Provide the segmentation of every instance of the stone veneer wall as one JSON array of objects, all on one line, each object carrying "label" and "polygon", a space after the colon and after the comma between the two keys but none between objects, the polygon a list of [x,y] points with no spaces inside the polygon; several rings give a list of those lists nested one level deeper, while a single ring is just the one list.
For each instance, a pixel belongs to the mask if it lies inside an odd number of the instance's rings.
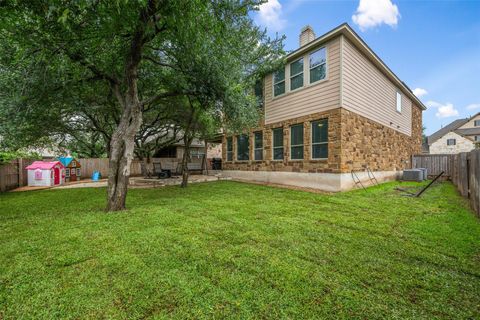
[{"label": "stone veneer wall", "polygon": [[[422,116],[420,108],[412,104],[412,136],[408,136],[343,108],[338,108],[325,112],[313,114],[272,124],[264,125],[249,132],[250,151],[249,158],[253,160],[253,132],[263,129],[263,161],[250,160],[246,161],[235,161],[237,153],[237,144],[235,135],[233,139],[233,161],[226,162],[226,137],[223,138],[222,148],[223,170],[272,171],[315,173],[347,173],[352,170],[363,169],[367,164],[373,171],[385,171],[400,170],[410,167],[411,155],[421,153]],[[311,128],[310,121],[328,118],[329,133],[328,160],[311,160]],[[290,125],[304,123],[304,160],[290,160]],[[272,160],[272,128],[284,127],[284,160]]]},{"label": "stone veneer wall", "polygon": [[[449,132],[439,139],[430,145],[429,150],[429,154],[456,154],[462,152],[469,152],[475,149],[475,142],[466,137],[461,136],[454,132]],[[456,139],[456,145],[447,145],[447,139]]]},{"label": "stone veneer wall", "polygon": [[[341,126],[341,109],[337,108],[326,112],[317,113],[272,124],[264,125],[249,132],[250,152],[249,159],[253,159],[253,132],[263,129],[263,147],[264,145],[263,157],[264,161],[236,161],[237,149],[237,143],[235,135],[233,138],[233,162],[226,162],[226,137],[223,138],[222,149],[222,156],[223,162],[221,167],[225,170],[275,171],[298,172],[314,173],[315,172],[325,172],[336,173],[340,172],[340,156],[341,152],[340,148]],[[311,140],[311,127],[310,122],[316,120],[329,118],[328,125],[328,133],[329,137],[328,152],[328,159],[324,160],[306,160],[311,158],[310,138]],[[290,160],[290,125],[304,123],[304,160]],[[272,160],[272,129],[280,127],[283,126],[284,132],[284,160]]]},{"label": "stone veneer wall", "polygon": [[421,109],[412,103],[412,135],[410,136],[404,134],[347,110],[342,108],[342,131],[341,154],[341,172],[348,172],[352,170],[362,169],[366,164],[373,171],[383,171],[402,170],[411,167],[411,155],[421,153],[422,135],[422,113]]}]

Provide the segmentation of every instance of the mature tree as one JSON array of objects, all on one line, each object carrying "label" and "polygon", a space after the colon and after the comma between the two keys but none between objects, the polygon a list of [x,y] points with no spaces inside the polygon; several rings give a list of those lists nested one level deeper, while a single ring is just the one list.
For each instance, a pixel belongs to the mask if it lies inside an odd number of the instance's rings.
[{"label": "mature tree", "polygon": [[194,139],[205,140],[220,132],[222,121],[222,115],[217,105],[213,104],[208,104],[208,100],[201,99],[200,97],[194,98],[186,98],[178,102],[178,111],[181,116],[175,117],[175,123],[181,130],[181,134],[184,150],[181,164],[182,180],[181,187],[185,188],[188,184],[189,172],[188,163],[190,163],[191,157],[190,151],[192,143]]},{"label": "mature tree", "polygon": [[[254,106],[246,89],[253,85],[254,77],[269,67],[269,59],[274,60],[281,51],[281,41],[270,41],[263,32],[254,26],[248,12],[258,7],[257,1],[150,0],[136,1],[106,1],[25,0],[21,1],[6,1],[1,10],[0,34],[8,46],[8,57],[3,61],[8,65],[25,67],[26,73],[19,75],[21,85],[33,98],[56,92],[61,98],[76,94],[71,88],[80,85],[84,94],[88,88],[95,90],[92,96],[115,97],[115,106],[112,110],[118,120],[110,138],[109,154],[108,199],[107,210],[124,210],[131,162],[134,156],[135,138],[142,124],[143,112],[154,106],[163,104],[165,100],[175,96],[196,97],[208,97],[208,101],[217,103],[229,125],[255,122]],[[32,79],[38,79],[42,73],[49,77],[44,79],[45,89],[35,90],[25,87],[30,74],[38,75]],[[30,99],[35,116],[49,106],[35,103],[35,99]],[[37,82],[34,87],[42,85]],[[57,102],[62,105],[63,99]]]}]

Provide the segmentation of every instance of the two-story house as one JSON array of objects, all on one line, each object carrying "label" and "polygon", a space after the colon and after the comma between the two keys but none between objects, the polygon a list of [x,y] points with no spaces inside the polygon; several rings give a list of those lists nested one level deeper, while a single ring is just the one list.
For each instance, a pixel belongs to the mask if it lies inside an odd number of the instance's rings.
[{"label": "two-story house", "polygon": [[422,116],[423,104],[347,24],[343,24],[317,38],[310,26],[303,28],[300,35],[300,47],[288,55],[285,67],[265,77],[263,82],[264,114],[258,127],[240,134],[224,136],[222,153],[224,174],[234,178],[314,188],[330,191],[338,191],[350,189],[355,185],[351,172],[355,171],[360,179],[368,183],[368,175],[361,171],[368,166],[379,180],[395,179],[401,170],[410,166],[411,155],[421,152]]},{"label": "two-story house", "polygon": [[427,138],[428,146],[428,150],[430,154],[456,154],[462,152],[469,152],[475,148],[475,144],[480,144],[480,112],[469,118],[459,119],[452,122],[431,135]]}]

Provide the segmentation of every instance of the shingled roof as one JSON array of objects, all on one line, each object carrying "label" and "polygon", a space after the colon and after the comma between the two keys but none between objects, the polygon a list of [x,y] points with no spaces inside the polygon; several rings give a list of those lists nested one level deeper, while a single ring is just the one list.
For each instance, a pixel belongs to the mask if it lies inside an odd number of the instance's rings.
[{"label": "shingled roof", "polygon": [[427,138],[428,144],[429,146],[436,141],[442,137],[446,134],[452,131],[462,136],[480,135],[480,127],[460,129],[458,129],[472,119],[480,115],[480,112],[470,117],[462,119],[458,119],[434,133]]},{"label": "shingled roof", "polygon": [[428,145],[432,144],[439,139],[449,132],[454,131],[469,121],[469,117],[464,119],[458,119],[452,122],[446,126],[442,128],[428,137]]},{"label": "shingled roof", "polygon": [[461,135],[469,135],[467,136],[474,135],[480,135],[480,127],[474,127],[474,128],[456,129],[455,132]]}]

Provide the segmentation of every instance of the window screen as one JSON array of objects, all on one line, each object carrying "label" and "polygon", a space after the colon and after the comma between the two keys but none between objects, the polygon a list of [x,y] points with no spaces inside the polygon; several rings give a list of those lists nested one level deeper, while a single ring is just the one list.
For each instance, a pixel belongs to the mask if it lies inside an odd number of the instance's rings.
[{"label": "window screen", "polygon": [[311,122],[312,129],[311,127],[312,139],[312,159],[323,159],[328,158],[328,119],[323,119],[321,120]]},{"label": "window screen", "polygon": [[290,158],[294,160],[299,159],[303,159],[303,124],[297,124],[290,127],[291,135],[291,154]]}]

